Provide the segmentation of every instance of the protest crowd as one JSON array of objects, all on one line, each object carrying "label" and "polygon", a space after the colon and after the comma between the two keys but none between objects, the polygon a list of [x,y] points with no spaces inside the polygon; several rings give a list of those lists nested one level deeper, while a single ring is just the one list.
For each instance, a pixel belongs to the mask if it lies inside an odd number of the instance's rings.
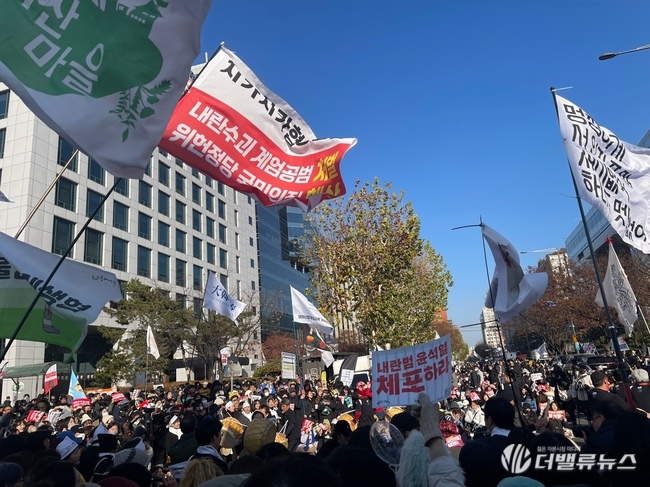
[{"label": "protest crowd", "polygon": [[[81,485],[124,486],[321,486],[466,486],[647,485],[650,465],[650,396],[647,362],[631,354],[627,360],[632,384],[628,399],[616,370],[595,370],[580,361],[532,361],[526,360],[455,363],[451,396],[436,406],[421,393],[418,404],[402,408],[373,408],[371,384],[360,382],[348,388],[339,381],[331,382],[248,378],[237,381],[192,383],[156,390],[88,394],[89,404],[73,408],[70,396],[5,399],[0,416],[0,486],[63,487]],[[390,421],[405,439],[399,465],[388,465],[371,439],[374,424]],[[532,464],[550,467],[529,469],[524,476],[511,474],[503,467],[502,456],[508,445],[525,445],[532,454]]]}]

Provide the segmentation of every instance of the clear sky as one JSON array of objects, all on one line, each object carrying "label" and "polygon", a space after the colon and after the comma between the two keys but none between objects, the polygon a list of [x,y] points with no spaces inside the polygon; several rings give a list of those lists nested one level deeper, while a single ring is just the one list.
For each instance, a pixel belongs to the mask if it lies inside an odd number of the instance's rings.
[{"label": "clear sky", "polygon": [[[477,323],[488,285],[480,229],[450,230],[454,227],[479,223],[480,219],[510,240],[519,251],[561,247],[580,219],[549,87],[574,87],[561,93],[625,140],[636,144],[650,127],[649,95],[650,50],[599,62],[599,53],[630,49],[649,43],[650,2],[638,0],[540,0],[536,1],[434,0],[404,1],[328,0],[255,0],[232,2],[215,0],[203,29],[202,49],[211,54],[222,40],[273,90],[300,113],[319,137],[357,137],[358,143],[342,161],[342,174],[350,191],[356,180],[392,182],[395,190],[404,190],[421,220],[421,233],[443,257],[455,280],[449,295],[448,316],[457,325]],[[470,346],[481,340],[480,326],[462,330]],[[522,254],[522,266],[534,265],[545,254]],[[494,263],[488,255],[490,274]]]}]

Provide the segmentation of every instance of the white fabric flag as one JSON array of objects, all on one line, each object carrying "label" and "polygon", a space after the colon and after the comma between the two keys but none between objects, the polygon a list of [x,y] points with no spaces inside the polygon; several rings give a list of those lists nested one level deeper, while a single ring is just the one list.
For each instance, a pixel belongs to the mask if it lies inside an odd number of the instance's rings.
[{"label": "white fabric flag", "polygon": [[88,154],[116,177],[141,178],[155,148],[187,83],[192,63],[200,51],[200,31],[212,0],[170,1],[132,0],[34,1],[3,1],[0,20],[0,79],[10,87],[41,120],[74,145]]},{"label": "white fabric flag", "polygon": [[293,315],[293,321],[295,322],[308,324],[310,327],[315,328],[322,334],[327,335],[331,335],[335,331],[333,327],[314,305],[307,298],[307,297],[292,287],[291,288],[291,292]]},{"label": "white fabric flag", "polygon": [[12,202],[14,201],[9,200],[6,196],[1,190],[0,192],[0,202],[14,203]]},{"label": "white fabric flag", "polygon": [[153,355],[157,360],[160,356],[159,350],[151,327],[150,324],[147,328],[146,342],[147,348],[147,353]]},{"label": "white fabric flag", "polygon": [[560,129],[572,174],[581,197],[600,211],[625,242],[645,253],[650,253],[650,149],[638,147],[621,140],[605,127],[599,125],[578,106],[559,96],[555,95],[557,106]]},{"label": "white fabric flag", "polygon": [[326,350],[322,350],[318,349],[319,352],[321,352],[321,359],[327,368],[328,367],[335,361],[333,354],[330,351]]},{"label": "white fabric flag", "polygon": [[204,298],[204,308],[215,311],[219,314],[227,317],[236,323],[237,318],[246,307],[246,303],[237,300],[231,297],[213,272],[210,270]]},{"label": "white fabric flag", "polygon": [[512,244],[489,226],[482,224],[482,233],[490,248],[496,264],[496,269],[485,306],[494,309],[495,316],[502,322],[508,321],[533,304],[543,295],[548,283],[548,277],[546,273],[524,274],[519,262],[519,254]]},{"label": "white fabric flag", "polygon": [[540,358],[544,357],[548,355],[546,344],[544,341],[541,346],[536,349],[536,351],[538,355]]},{"label": "white fabric flag", "polygon": [[[620,323],[625,327],[626,334],[630,335],[633,330],[633,324],[638,319],[637,308],[637,300],[610,240],[609,245],[609,253],[607,271],[603,283],[603,288],[608,305],[616,309]],[[599,289],[595,300],[599,306],[603,307],[604,303]]]}]

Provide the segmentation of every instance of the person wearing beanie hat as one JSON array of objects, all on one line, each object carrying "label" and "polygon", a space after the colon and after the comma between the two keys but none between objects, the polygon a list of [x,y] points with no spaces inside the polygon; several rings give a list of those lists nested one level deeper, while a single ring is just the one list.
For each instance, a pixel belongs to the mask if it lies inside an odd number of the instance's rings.
[{"label": "person wearing beanie hat", "polygon": [[131,448],[126,448],[117,452],[113,458],[113,469],[120,465],[130,463],[135,463],[143,466],[147,469],[150,464],[153,452],[151,450],[151,456],[145,448],[133,447]]},{"label": "person wearing beanie hat", "polygon": [[0,481],[2,486],[9,487],[20,487],[24,486],[24,470],[19,464],[10,462],[6,462],[4,463],[0,463]]},{"label": "person wearing beanie hat", "polygon": [[181,421],[178,415],[173,415],[170,420],[167,427],[168,427],[170,433],[174,434],[179,440],[182,435],[182,430],[181,432],[180,427]]},{"label": "person wearing beanie hat", "polygon": [[414,416],[407,412],[402,412],[393,416],[390,421],[396,428],[401,432],[405,439],[409,437],[410,431],[419,429],[420,425],[418,419],[414,417]]},{"label": "person wearing beanie hat", "polygon": [[237,418],[239,422],[245,426],[249,425],[252,419],[252,415],[251,406],[248,401],[244,401],[241,405],[242,406],[242,410],[240,414]]}]

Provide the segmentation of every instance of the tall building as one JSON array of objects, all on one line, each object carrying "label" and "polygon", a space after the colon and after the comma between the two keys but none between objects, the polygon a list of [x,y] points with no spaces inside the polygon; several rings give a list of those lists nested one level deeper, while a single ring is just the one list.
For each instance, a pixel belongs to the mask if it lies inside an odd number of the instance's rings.
[{"label": "tall building", "polygon": [[501,347],[501,338],[499,334],[499,327],[498,329],[493,308],[483,307],[479,320],[481,325],[484,341],[489,348],[496,349]]},{"label": "tall building", "polygon": [[[259,309],[259,269],[254,200],[201,174],[159,149],[152,154],[143,180],[122,180],[74,247],[70,258],[112,270],[122,282],[137,278],[148,285],[164,288],[187,306],[201,307],[208,271],[214,271],[232,295]],[[0,203],[0,230],[13,237],[59,172],[75,152],[73,147],[36,117],[17,96],[0,83],[0,188],[14,204]],[[72,161],[20,236],[20,240],[55,254],[63,254],[75,236],[116,180],[95,161],[80,152]],[[43,343],[16,341],[6,356],[10,367],[63,359],[66,351]],[[90,325],[87,337],[77,354],[76,362],[94,364],[112,344],[106,343],[95,327]],[[24,393],[35,394],[42,388],[35,378],[24,378]],[[106,314],[102,313],[94,325],[115,326]],[[185,380],[185,369],[179,367],[171,373],[171,379]],[[251,355],[250,372],[260,363],[261,352]],[[3,397],[10,393],[11,381],[4,380]],[[194,378],[201,379],[202,367],[196,367]]]}]

